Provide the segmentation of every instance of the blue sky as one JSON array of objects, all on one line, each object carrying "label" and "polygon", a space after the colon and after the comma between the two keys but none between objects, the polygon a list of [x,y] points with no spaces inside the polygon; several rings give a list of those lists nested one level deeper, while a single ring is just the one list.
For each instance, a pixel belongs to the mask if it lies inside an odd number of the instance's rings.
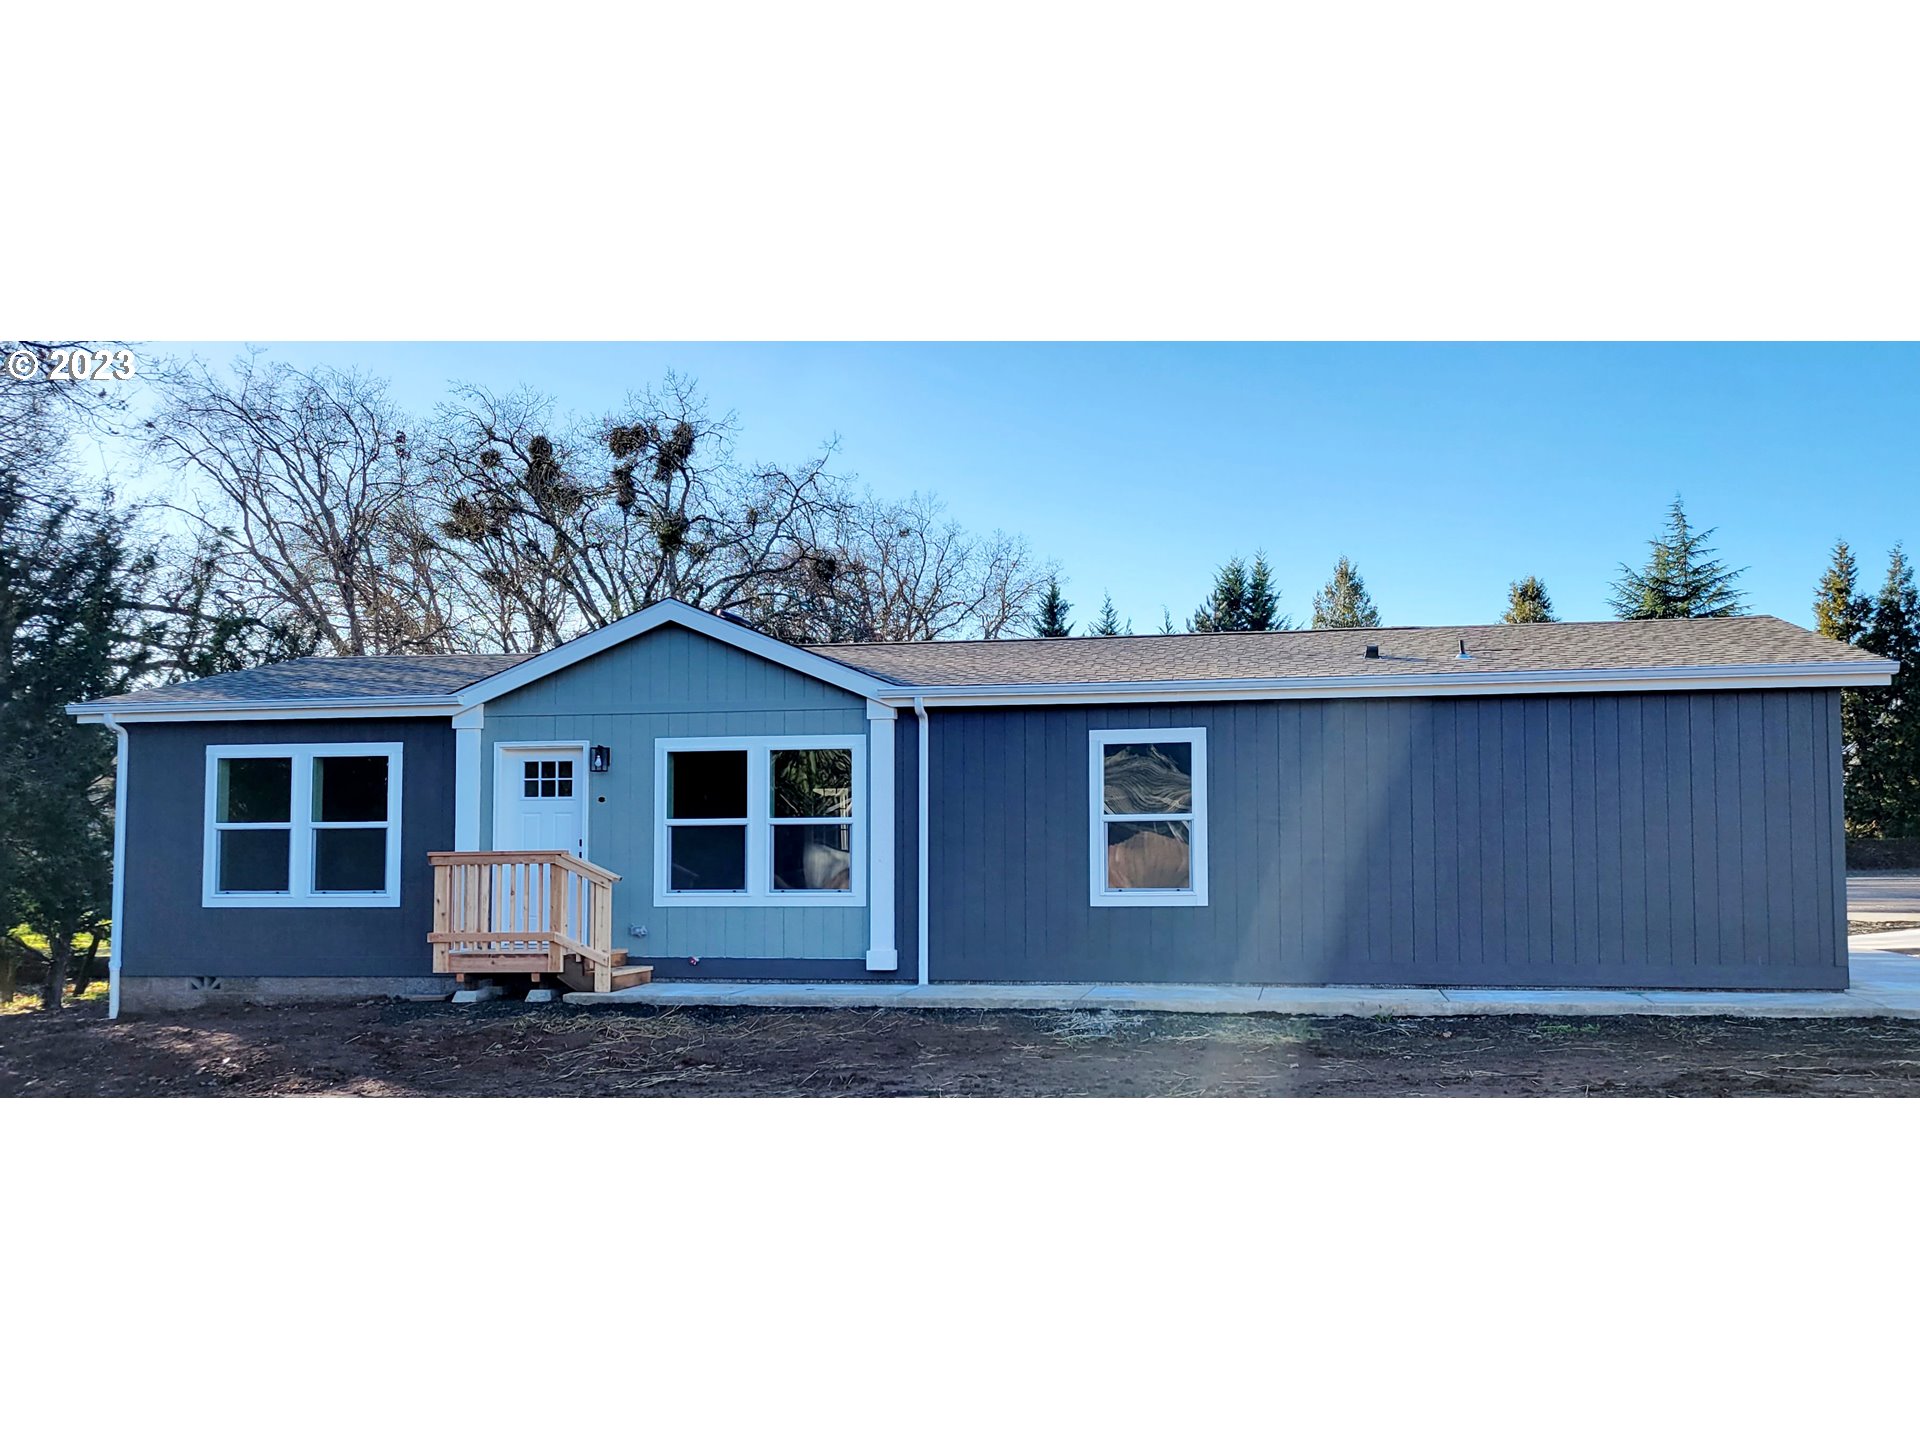
[{"label": "blue sky", "polygon": [[[697,378],[715,409],[738,412],[742,458],[794,462],[830,434],[842,439],[840,468],[881,492],[936,491],[969,527],[1024,532],[1038,555],[1058,562],[1079,623],[1091,618],[1105,589],[1138,630],[1157,629],[1163,603],[1182,627],[1224,557],[1265,547],[1297,624],[1342,552],[1353,557],[1389,625],[1496,621],[1511,579],[1538,572],[1563,619],[1607,618],[1606,589],[1621,560],[1640,561],[1675,491],[1743,577],[1752,608],[1808,624],[1813,586],[1835,537],[1848,538],[1876,589],[1892,542],[1920,546],[1920,345],[1297,344],[271,344],[270,358],[356,367],[389,377],[401,402],[425,412],[458,380],[505,389],[522,382],[560,396],[562,408],[596,414],[672,369]],[[223,358],[238,346],[146,346]]]}]

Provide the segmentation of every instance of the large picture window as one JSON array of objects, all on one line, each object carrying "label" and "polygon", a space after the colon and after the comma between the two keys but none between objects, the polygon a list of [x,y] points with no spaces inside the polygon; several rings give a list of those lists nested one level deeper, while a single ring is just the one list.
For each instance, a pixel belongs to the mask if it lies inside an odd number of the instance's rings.
[{"label": "large picture window", "polygon": [[655,903],[666,905],[759,905],[860,903],[862,899],[861,835],[864,818],[864,736],[671,739],[658,741]]},{"label": "large picture window", "polygon": [[398,905],[399,896],[401,744],[324,744],[297,746],[214,746],[207,749],[206,843],[203,865],[203,903],[209,906],[328,907]]},{"label": "large picture window", "polygon": [[1090,735],[1090,886],[1093,905],[1205,905],[1207,893],[1206,779],[1206,731],[1198,727],[1148,730],[1096,730]]}]

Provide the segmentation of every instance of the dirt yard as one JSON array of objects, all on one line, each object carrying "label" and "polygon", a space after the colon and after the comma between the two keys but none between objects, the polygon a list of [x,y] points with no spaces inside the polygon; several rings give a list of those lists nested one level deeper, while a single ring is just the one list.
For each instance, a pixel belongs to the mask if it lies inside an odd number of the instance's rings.
[{"label": "dirt yard", "polygon": [[1920,1022],[1621,1018],[1294,1019],[1097,1013],[595,1008],[501,1004],[467,1007],[411,1002],[244,1008],[109,1023],[91,1000],[57,1015],[0,1015],[0,1096],[349,1095],[490,1096],[706,1095],[711,1096],[929,1096],[1920,1095]]}]

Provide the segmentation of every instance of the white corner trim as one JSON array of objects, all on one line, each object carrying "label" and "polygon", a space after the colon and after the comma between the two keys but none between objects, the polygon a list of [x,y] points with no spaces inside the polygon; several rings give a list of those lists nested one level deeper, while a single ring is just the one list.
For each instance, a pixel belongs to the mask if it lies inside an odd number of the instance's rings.
[{"label": "white corner trim", "polygon": [[482,769],[484,706],[475,705],[454,715],[451,720],[455,742],[454,850],[471,852],[480,850],[480,820],[483,778]]},{"label": "white corner trim", "polygon": [[895,871],[897,850],[895,828],[896,734],[894,709],[868,701],[868,781],[867,788],[869,893],[869,948],[866,955],[866,967],[869,972],[897,971]]},{"label": "white corner trim", "polygon": [[875,677],[671,598],[663,600],[463,689],[458,696],[467,705],[490,701],[664,625],[677,624],[716,641],[864,698],[876,698],[883,684]]},{"label": "white corner trim", "polygon": [[930,927],[929,912],[930,871],[928,850],[929,814],[930,718],[922,700],[915,696],[914,705],[918,735],[917,843],[916,848],[917,880],[916,913],[916,931],[918,982],[923,987],[930,983],[929,940]]},{"label": "white corner trim", "polygon": [[[1089,862],[1090,904],[1095,907],[1196,907],[1208,904],[1208,797],[1207,730],[1203,727],[1156,727],[1089,731]],[[1109,744],[1154,743],[1183,742],[1192,745],[1193,808],[1190,819],[1190,888],[1183,890],[1115,890],[1106,886],[1106,825],[1116,820],[1157,818],[1147,817],[1108,816],[1104,811],[1104,747]]]},{"label": "white corner trim", "polygon": [[[404,745],[401,741],[209,745],[205,747],[202,908],[328,909],[333,908],[396,908],[400,905],[404,782]],[[389,760],[386,832],[386,888],[379,892],[314,892],[311,887],[314,832],[321,826],[312,819],[312,760],[316,758],[382,756]],[[220,827],[217,821],[218,763],[223,758],[283,758],[292,761],[289,821],[257,826],[289,832],[289,890],[284,892],[222,892],[216,889]]]},{"label": "white corner trim", "polygon": [[113,1020],[119,1017],[122,972],[124,957],[124,899],[127,831],[129,734],[110,713],[104,713],[99,721],[116,736],[116,759],[113,800],[114,820],[110,906],[108,1019]]},{"label": "white corner trim", "polygon": [[[655,743],[654,796],[652,831],[654,904],[658,907],[720,908],[859,907],[866,906],[871,795],[868,774],[868,740],[863,734],[657,737]],[[844,749],[852,751],[852,814],[846,821],[851,830],[850,888],[845,891],[774,890],[772,883],[770,754],[773,750]],[[742,819],[747,831],[747,890],[737,892],[689,892],[672,890],[667,814],[668,756],[671,752],[745,750],[748,758],[748,815]]]}]

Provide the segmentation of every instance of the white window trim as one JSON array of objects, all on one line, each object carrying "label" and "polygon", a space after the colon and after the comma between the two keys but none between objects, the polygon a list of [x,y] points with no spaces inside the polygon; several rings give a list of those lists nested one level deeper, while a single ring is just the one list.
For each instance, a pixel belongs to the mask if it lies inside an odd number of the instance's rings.
[{"label": "white window trim", "polygon": [[[1158,907],[1205,906],[1208,902],[1208,828],[1207,733],[1204,727],[1091,730],[1089,737],[1090,818],[1089,839],[1090,905],[1097,907]],[[1109,816],[1104,813],[1104,746],[1115,744],[1161,743],[1182,742],[1192,746],[1193,770],[1193,810],[1191,819],[1190,888],[1182,890],[1108,889],[1106,883],[1106,823],[1140,817]]]},{"label": "white window trim", "polygon": [[[403,743],[341,742],[312,744],[211,745],[206,747],[202,900],[204,908],[397,908],[401,901]],[[317,828],[374,828],[377,822],[316,822],[311,819],[313,762],[314,758],[383,756],[388,760],[386,888],[379,892],[312,892],[313,834]],[[217,891],[219,826],[217,821],[218,767],[222,759],[283,757],[291,761],[292,781],[289,833],[289,892],[224,892]],[[258,828],[281,828],[277,823]]]},{"label": "white window trim", "polygon": [[[661,737],[656,740],[653,841],[654,857],[654,904],[663,907],[741,908],[792,907],[862,907],[866,905],[868,802],[865,736],[857,734],[699,737]],[[850,889],[846,891],[774,890],[772,882],[770,755],[774,750],[843,749],[852,751],[852,814],[844,819],[851,829]],[[747,890],[738,892],[677,892],[670,889],[670,855],[667,839],[668,754],[693,751],[746,751],[748,759]],[[837,817],[818,820],[811,823],[838,823]],[[699,823],[735,823],[722,818]]]}]

